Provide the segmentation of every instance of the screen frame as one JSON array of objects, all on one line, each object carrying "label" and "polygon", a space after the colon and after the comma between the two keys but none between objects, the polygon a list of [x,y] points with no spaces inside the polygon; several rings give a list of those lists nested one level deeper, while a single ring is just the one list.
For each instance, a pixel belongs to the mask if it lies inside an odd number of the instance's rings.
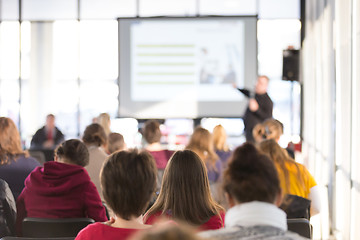
[{"label": "screen frame", "polygon": [[[228,15],[224,16],[214,15],[203,15],[201,16],[165,16],[143,17],[122,17],[117,19],[118,23],[118,77],[117,81],[119,90],[118,95],[118,109],[117,113],[118,117],[132,117],[138,119],[157,119],[162,118],[162,116],[146,117],[140,117],[129,114],[120,107],[123,100],[121,90],[124,85],[121,81],[123,72],[121,68],[123,66],[130,68],[130,61],[124,65],[122,65],[121,49],[120,22],[122,20],[144,20],[148,21],[171,20],[177,20],[214,19],[250,19],[255,22],[253,30],[254,31],[253,40],[255,40],[255,53],[252,57],[251,54],[245,54],[246,59],[245,64],[245,69],[252,68],[251,73],[247,70],[245,73],[245,78],[244,87],[246,88],[253,89],[256,78],[248,77],[252,75],[258,76],[258,40],[257,31],[258,15]],[[229,108],[236,108],[237,110],[233,111],[233,114],[199,114],[193,117],[185,116],[180,116],[168,117],[171,118],[189,118],[196,119],[217,117],[218,118],[242,118],[247,106],[247,100],[245,99],[240,102],[235,102],[239,106],[235,106],[234,102],[221,102],[201,101],[197,102],[197,108],[200,109],[206,105],[211,105],[215,109],[219,109],[224,108],[224,104],[229,104]],[[250,39],[245,38],[245,46]],[[149,107],[155,103],[153,102],[149,103]],[[246,34],[248,29],[244,30]],[[241,95],[240,91],[238,95]]]}]

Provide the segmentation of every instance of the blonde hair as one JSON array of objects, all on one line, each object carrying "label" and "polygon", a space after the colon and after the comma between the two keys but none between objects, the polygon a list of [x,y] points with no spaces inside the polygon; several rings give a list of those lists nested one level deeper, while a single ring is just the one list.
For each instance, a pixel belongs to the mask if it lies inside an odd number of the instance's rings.
[{"label": "blonde hair", "polygon": [[110,115],[107,113],[101,113],[98,117],[97,119],[98,123],[102,126],[105,132],[106,136],[107,136],[111,133],[110,126]]},{"label": "blonde hair", "polygon": [[229,148],[227,144],[226,145],[227,136],[226,132],[223,126],[221,125],[217,125],[213,130],[213,139],[215,150],[225,151],[229,151]]},{"label": "blonde hair", "polygon": [[20,156],[18,155],[23,155],[28,156],[28,153],[22,150],[20,134],[15,124],[10,118],[4,117],[0,117],[0,165],[8,164],[11,160],[15,160]]},{"label": "blonde hair", "polygon": [[278,141],[280,137],[283,133],[283,124],[278,120],[271,118],[266,120],[262,123],[256,125],[253,130],[253,136],[257,144],[264,140],[271,139]]},{"label": "blonde hair", "polygon": [[211,133],[207,130],[201,127],[197,127],[194,131],[186,148],[187,149],[194,151],[207,165],[212,167],[215,171],[217,169],[215,168],[216,162],[219,158],[217,154],[215,153],[213,143],[212,137]]}]

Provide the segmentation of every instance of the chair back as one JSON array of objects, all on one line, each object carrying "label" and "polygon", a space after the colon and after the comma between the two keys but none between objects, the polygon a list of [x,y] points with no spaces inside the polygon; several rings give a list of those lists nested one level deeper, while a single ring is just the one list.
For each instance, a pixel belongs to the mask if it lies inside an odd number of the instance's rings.
[{"label": "chair back", "polygon": [[301,236],[311,239],[312,239],[312,227],[309,221],[310,220],[308,220],[304,218],[300,218],[296,219],[287,219],[288,229],[288,230],[296,233],[300,235]]},{"label": "chair back", "polygon": [[35,218],[28,218],[30,217],[24,219],[22,225],[22,229],[23,237],[40,238],[68,237],[76,237],[79,231],[87,226],[87,225],[96,222],[90,218],[75,218],[57,219]]}]

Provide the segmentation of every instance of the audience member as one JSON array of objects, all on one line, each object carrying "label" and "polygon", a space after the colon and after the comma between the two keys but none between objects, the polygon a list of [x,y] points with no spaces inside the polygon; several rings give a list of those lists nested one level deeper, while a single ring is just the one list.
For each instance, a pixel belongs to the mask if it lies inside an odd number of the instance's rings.
[{"label": "audience member", "polygon": [[26,217],[49,218],[67,218],[88,217],[98,221],[107,221],[106,214],[99,195],[87,172],[84,168],[89,162],[89,153],[85,145],[79,140],[73,139],[64,142],[55,149],[55,161],[46,162],[43,167],[39,167],[34,170],[25,181],[25,187],[21,194],[17,200],[17,232],[21,235],[21,228],[22,220]]},{"label": "audience member", "polygon": [[59,144],[64,141],[64,136],[62,132],[55,126],[55,117],[53,114],[49,114],[46,118],[46,122],[45,126],[44,126],[38,130],[36,132],[31,141],[31,149],[53,149]]},{"label": "audience member", "polygon": [[96,123],[94,123],[88,126],[87,126],[84,132],[82,139],[88,149],[90,157],[89,164],[86,168],[92,181],[95,185],[102,199],[103,199],[101,190],[100,181],[99,174],[100,176],[100,171],[104,162],[108,155],[106,153],[103,148],[107,141],[107,137],[105,132],[102,126]]},{"label": "audience member", "polygon": [[91,224],[81,231],[76,238],[78,240],[86,239],[87,240],[95,240],[104,239],[109,240],[113,239],[119,240],[128,239],[137,231],[150,228],[150,225],[143,224],[142,219],[142,214],[148,205],[156,186],[156,167],[153,159],[151,155],[145,151],[141,153],[136,150],[132,150],[116,152],[109,157],[102,168],[101,175],[101,181],[104,198],[108,205],[116,215],[115,220],[106,224],[99,223]]},{"label": "audience member", "polygon": [[125,150],[126,148],[126,146],[123,135],[122,135],[118,133],[110,133],[108,136],[107,153],[110,154],[111,154],[117,151]]},{"label": "audience member", "polygon": [[249,143],[245,143],[234,151],[228,167],[224,174],[224,189],[227,194],[228,202],[231,207],[228,211],[225,217],[225,229],[202,232],[200,236],[213,239],[225,239],[229,240],[242,239],[279,239],[277,240],[304,239],[297,234],[287,231],[287,226],[286,213],[277,207],[281,204],[282,198],[281,190],[277,173],[274,164],[269,160],[267,156],[260,154],[253,145]]},{"label": "audience member", "polygon": [[103,128],[105,132],[106,136],[110,136],[109,135],[111,132],[110,127],[111,123],[110,116],[108,113],[102,113],[98,116],[97,121],[97,123],[101,125]]},{"label": "audience member", "polygon": [[5,236],[14,236],[15,232],[16,207],[14,198],[12,193],[8,185],[4,180],[0,179],[0,238],[4,237]]},{"label": "audience member", "polygon": [[275,140],[271,139],[270,140],[266,140],[260,143],[259,147],[261,151],[268,155],[275,165],[279,176],[280,181],[280,185],[284,195],[289,194],[294,195],[311,200],[311,204],[310,215],[316,215],[320,210],[320,202],[319,189],[313,177],[309,172],[304,165],[296,162],[288,156],[287,152],[277,144]]},{"label": "audience member", "polygon": [[213,141],[211,133],[207,130],[201,127],[197,127],[194,131],[186,148],[195,152],[205,164],[207,169],[207,173],[209,180],[211,186],[221,180],[222,168],[222,164],[217,154],[215,153],[214,148]]},{"label": "audience member", "polygon": [[152,224],[161,218],[172,219],[176,221],[181,221],[197,227],[201,230],[216,229],[223,227],[224,213],[224,209],[213,200],[210,191],[209,181],[207,176],[206,167],[203,161],[193,151],[187,150],[176,152],[169,161],[164,173],[164,176],[159,196],[154,204],[144,216],[144,222],[148,224]]},{"label": "audience member", "polygon": [[143,131],[143,136],[147,142],[147,146],[144,148],[154,157],[158,171],[157,182],[157,186],[158,190],[160,188],[163,176],[164,170],[170,158],[173,154],[175,152],[163,148],[165,147],[161,146],[160,141],[162,135],[160,129],[160,125],[158,121],[154,120],[150,120],[145,123],[145,125]]},{"label": "audience member", "polygon": [[[273,139],[277,142],[279,142],[280,138],[283,134],[283,124],[278,120],[272,118],[268,118],[270,119],[267,119],[262,123],[257,124],[254,128],[253,131],[253,136],[255,140],[255,142],[259,144],[261,142],[264,140],[269,139]],[[287,151],[290,156],[294,159],[295,159],[295,155],[293,149],[287,148],[286,149]]]},{"label": "audience member", "polygon": [[223,126],[221,125],[217,125],[213,130],[213,139],[215,151],[216,153],[219,157],[222,163],[223,170],[225,167],[226,169],[228,159],[230,158],[231,154],[231,152],[227,144],[227,135],[225,130]]},{"label": "audience member", "polygon": [[11,190],[13,194],[15,199],[19,196],[24,187],[24,182],[27,177],[33,169],[41,165],[38,161],[30,157],[27,151],[23,151],[21,143],[20,135],[14,122],[9,118],[4,117],[0,117],[0,178],[4,180],[8,183]]}]

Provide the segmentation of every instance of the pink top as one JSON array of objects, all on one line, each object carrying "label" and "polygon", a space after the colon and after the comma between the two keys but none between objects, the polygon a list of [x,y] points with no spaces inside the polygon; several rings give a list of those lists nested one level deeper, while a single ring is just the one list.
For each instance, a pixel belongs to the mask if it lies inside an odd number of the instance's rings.
[{"label": "pink top", "polygon": [[148,151],[154,158],[156,162],[156,165],[158,169],[165,169],[166,166],[168,161],[171,157],[173,155],[174,151],[166,150],[161,150],[159,151]]},{"label": "pink top", "polygon": [[[219,229],[224,227],[225,212],[221,211],[220,213],[220,217],[219,215],[215,215],[211,217],[208,221],[198,227],[199,230],[201,231],[210,230],[214,230]],[[165,216],[166,218],[171,219],[171,216],[167,214],[163,215],[161,215],[161,212],[158,212],[148,217],[148,218],[145,223],[146,224],[153,225],[156,221]]]},{"label": "pink top", "polygon": [[89,225],[78,233],[77,237],[74,239],[79,240],[99,240],[103,239],[110,240],[124,240],[128,239],[135,233],[142,230],[138,229],[134,229],[118,228],[109,226],[102,223],[95,223]]}]

